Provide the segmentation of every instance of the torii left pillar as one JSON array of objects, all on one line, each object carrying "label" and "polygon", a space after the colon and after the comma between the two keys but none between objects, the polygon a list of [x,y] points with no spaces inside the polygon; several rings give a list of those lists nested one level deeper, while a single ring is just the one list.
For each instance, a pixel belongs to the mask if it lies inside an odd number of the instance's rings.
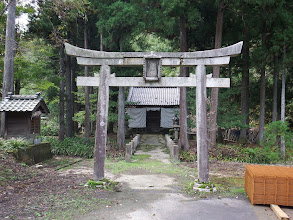
[{"label": "torii left pillar", "polygon": [[96,181],[104,178],[104,169],[106,152],[107,134],[108,115],[109,103],[109,85],[110,69],[110,65],[102,65],[100,71],[100,78],[98,98],[97,109],[97,116],[96,125],[95,140],[94,163],[94,174],[93,179]]}]

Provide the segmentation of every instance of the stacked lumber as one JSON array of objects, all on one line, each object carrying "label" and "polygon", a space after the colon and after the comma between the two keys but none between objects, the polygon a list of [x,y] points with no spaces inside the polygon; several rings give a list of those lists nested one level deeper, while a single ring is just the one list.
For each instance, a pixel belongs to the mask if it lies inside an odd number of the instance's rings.
[{"label": "stacked lumber", "polygon": [[276,166],[254,165],[247,165],[245,175],[245,189],[250,200],[252,204],[273,204],[287,206],[293,206],[293,167]]}]

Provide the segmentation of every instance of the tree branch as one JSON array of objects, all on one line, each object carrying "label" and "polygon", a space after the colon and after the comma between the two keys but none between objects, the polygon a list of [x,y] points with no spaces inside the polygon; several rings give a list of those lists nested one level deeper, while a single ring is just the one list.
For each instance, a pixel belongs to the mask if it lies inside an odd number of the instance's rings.
[{"label": "tree branch", "polygon": [[0,17],[2,17],[5,12],[10,4],[11,2],[11,0],[10,0],[6,6],[4,8],[0,14]]}]

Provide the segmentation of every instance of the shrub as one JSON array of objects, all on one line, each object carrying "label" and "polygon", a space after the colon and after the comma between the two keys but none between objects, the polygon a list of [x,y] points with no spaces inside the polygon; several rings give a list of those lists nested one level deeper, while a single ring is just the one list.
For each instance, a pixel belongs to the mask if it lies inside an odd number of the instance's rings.
[{"label": "shrub", "polygon": [[0,144],[0,149],[4,150],[5,151],[13,151],[19,149],[23,149],[29,146],[30,144],[31,143],[27,140],[23,138],[10,138],[12,139],[5,140],[1,139]]},{"label": "shrub", "polygon": [[197,156],[196,152],[192,149],[191,149],[187,151],[180,151],[180,155],[179,155],[181,163],[182,162],[193,162],[197,160]]},{"label": "shrub", "polygon": [[86,158],[91,158],[93,157],[94,145],[94,140],[87,140],[84,138],[80,137],[66,138],[62,141],[60,141],[56,138],[50,137],[45,137],[44,140],[50,142],[51,146],[51,150],[53,154],[60,155],[74,156],[78,156]]},{"label": "shrub", "polygon": [[281,160],[280,154],[278,150],[279,149],[267,147],[258,146],[260,147],[251,146],[247,146],[239,144],[240,145],[219,145],[219,147],[212,152],[208,154],[217,159],[224,160],[232,161],[236,161],[248,163],[267,164],[271,164],[280,162]]},{"label": "shrub", "polygon": [[57,122],[53,120],[47,120],[49,121],[43,120],[41,120],[41,135],[44,136],[58,136],[59,130],[59,126]]},{"label": "shrub", "polygon": [[276,121],[266,125],[265,129],[264,138],[262,142],[261,143],[262,146],[271,147],[279,147],[280,137],[283,137],[285,141],[285,146],[288,147],[292,147],[293,145],[292,141],[293,137],[293,133],[291,131],[290,133],[289,127],[287,122],[283,123],[282,121]]},{"label": "shrub", "polygon": [[270,164],[277,163],[279,160],[280,162],[280,153],[273,150],[269,147],[264,147],[266,148],[248,148],[248,157],[246,162],[251,163],[266,164]]}]

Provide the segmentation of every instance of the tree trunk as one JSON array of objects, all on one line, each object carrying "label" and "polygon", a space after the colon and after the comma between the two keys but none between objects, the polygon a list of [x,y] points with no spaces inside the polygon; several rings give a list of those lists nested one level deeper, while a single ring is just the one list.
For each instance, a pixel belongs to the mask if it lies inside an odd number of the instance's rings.
[{"label": "tree trunk", "polygon": [[[218,96],[219,88],[212,88],[211,97],[210,115],[208,116],[210,117],[209,124],[209,148],[215,148],[217,145],[216,141],[217,133],[217,116],[218,100]],[[222,42],[223,22],[224,2],[225,1],[221,1],[218,8],[217,19],[216,29],[215,42],[215,49],[219,48],[222,46]],[[220,66],[214,66],[213,69],[213,77],[215,78],[219,78],[220,74]]]},{"label": "tree trunk", "polygon": [[276,54],[274,57],[274,66],[273,75],[274,73],[273,80],[273,101],[272,118],[272,122],[277,121],[278,115],[277,107],[278,105],[278,77],[279,79],[278,70],[279,72],[278,65],[278,60]]},{"label": "tree trunk", "polygon": [[100,51],[103,51],[103,34],[101,32],[100,37]]},{"label": "tree trunk", "polygon": [[[243,52],[242,76],[241,87],[241,115],[244,117],[242,121],[243,125],[249,125],[249,43],[248,32],[249,32],[248,28],[246,24],[244,24],[243,37],[244,37]],[[247,135],[248,129],[243,127],[240,131],[240,136],[239,140],[242,144],[243,143],[247,142]]]},{"label": "tree trunk", "polygon": [[[88,141],[89,139],[91,134],[90,117],[90,103],[89,101],[90,87],[85,87],[85,137]],[[87,49],[88,49],[88,36],[87,27],[87,23],[85,20],[84,33],[84,48]],[[85,76],[89,76],[89,67],[87,66],[84,67]]]},{"label": "tree trunk", "polygon": [[[14,57],[16,49],[15,36],[15,24],[16,4],[16,0],[11,0],[8,3],[7,17],[6,28],[5,48],[4,67],[4,72],[2,90],[2,99],[3,99],[7,96],[8,92],[14,92],[13,89],[14,85],[13,81],[14,79]],[[4,137],[5,133],[5,112],[1,113],[1,136]]]},{"label": "tree trunk", "polygon": [[15,92],[15,95],[19,95],[20,93],[21,86],[20,81],[19,79],[16,79],[14,83],[15,90],[14,88]]},{"label": "tree trunk", "polygon": [[66,82],[65,80],[66,86],[66,108],[66,136],[68,137],[72,137],[73,135],[73,123],[72,119],[73,113],[72,96],[71,79],[71,57],[67,55],[66,56]]},{"label": "tree trunk", "polygon": [[118,129],[117,138],[117,142],[119,149],[123,149],[124,148],[125,140],[125,94],[124,87],[119,87],[118,110]]},{"label": "tree trunk", "polygon": [[[187,110],[186,91],[186,87],[182,87],[181,89],[180,87],[180,137],[179,144],[181,148],[185,151],[189,150],[189,146],[187,130]],[[186,24],[186,19],[183,15],[180,18],[180,52],[186,52],[187,50],[187,43]],[[185,67],[180,67],[180,76],[183,77],[187,76],[187,68]]]},{"label": "tree trunk", "polygon": [[16,0],[10,0],[10,2],[8,8],[7,16],[6,29],[5,47],[4,68],[3,86],[2,89],[2,98],[4,98],[7,96],[8,92],[14,92],[14,88],[13,90],[14,85],[13,80],[14,82],[14,57],[16,49],[15,34],[15,22],[16,4]]},{"label": "tree trunk", "polygon": [[59,55],[60,55],[59,59],[60,71],[60,86],[59,105],[59,139],[60,141],[64,140],[65,130],[64,111],[64,84],[65,66],[64,57],[65,57],[64,50],[64,46],[60,47]]},{"label": "tree trunk", "polygon": [[[281,93],[281,120],[284,124],[285,122],[285,100],[286,78],[286,68],[285,64],[286,54],[286,49],[284,46],[283,57],[284,61],[283,62],[282,82]],[[284,137],[281,137],[281,156],[284,160],[285,156],[285,142]]]},{"label": "tree trunk", "polygon": [[259,140],[260,142],[263,138],[264,136],[264,132],[265,114],[265,67],[263,66],[260,71],[261,71],[260,88],[260,110],[259,127]]},{"label": "tree trunk", "polygon": [[[263,139],[264,135],[265,114],[265,94],[266,90],[265,73],[265,62],[263,58],[262,60],[262,65],[260,71],[261,75],[260,82],[260,109],[259,128],[259,142]],[[262,35],[262,45],[263,49],[265,49],[266,41],[266,24],[267,23],[263,22]]]}]

